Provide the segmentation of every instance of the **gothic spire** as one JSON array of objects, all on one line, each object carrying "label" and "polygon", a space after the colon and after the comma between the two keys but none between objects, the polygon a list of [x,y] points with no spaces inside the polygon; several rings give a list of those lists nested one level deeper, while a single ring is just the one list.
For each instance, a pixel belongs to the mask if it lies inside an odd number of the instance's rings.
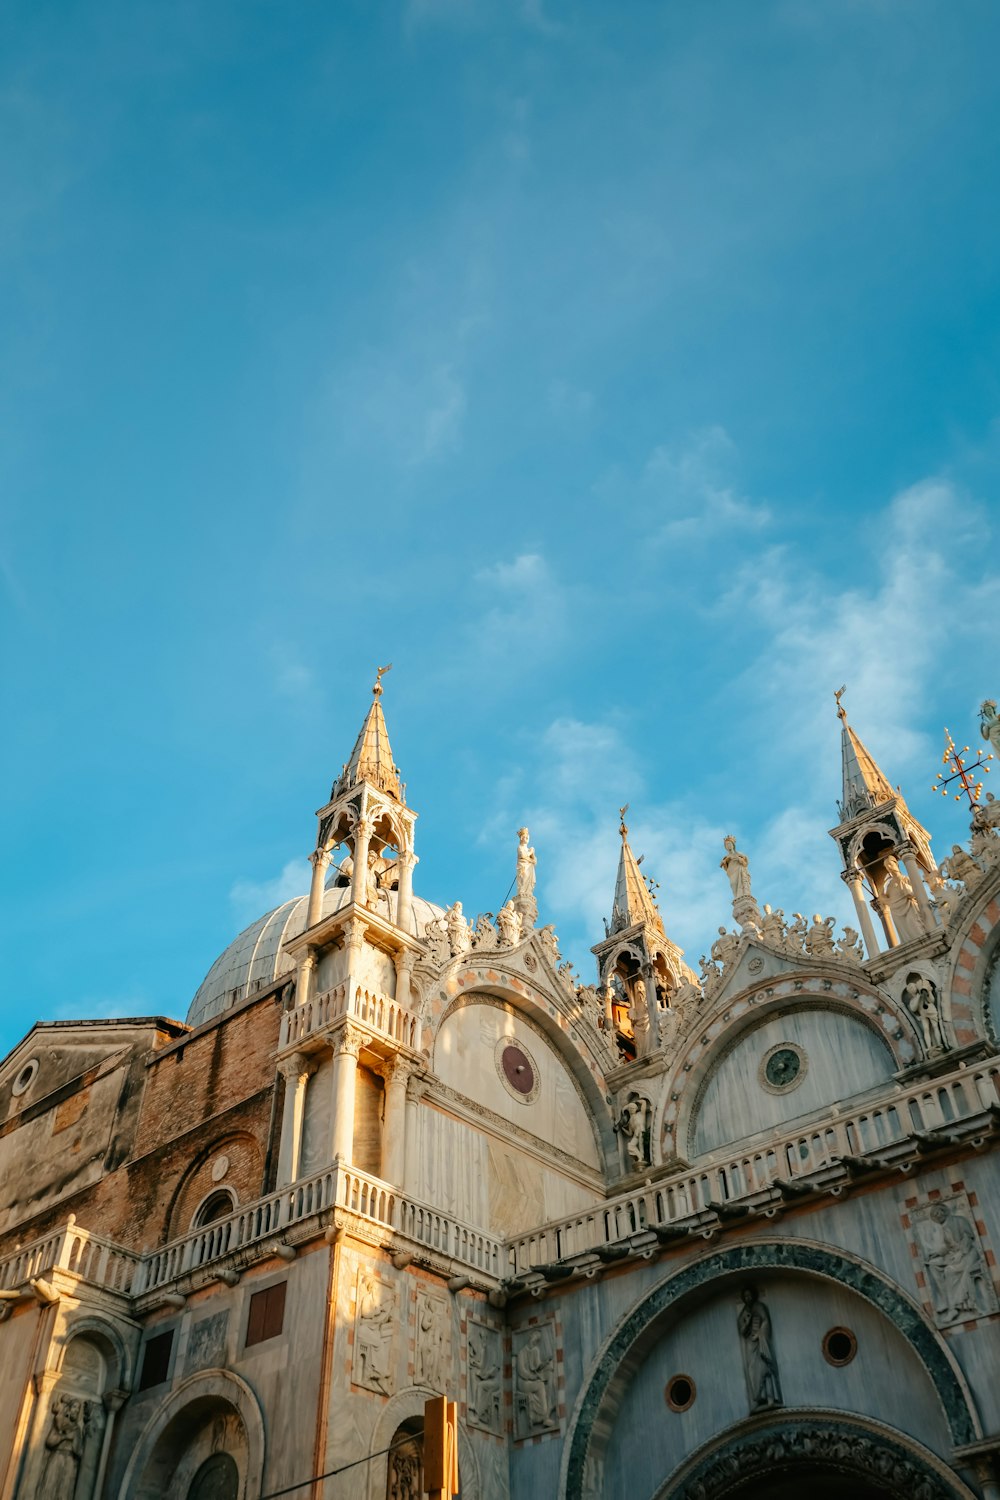
[{"label": "gothic spire", "polygon": [[637,925],[646,925],[665,936],[662,919],[652,895],[641,873],[638,862],[628,841],[628,828],[625,821],[628,804],[620,810],[620,824],[621,846],[610,931],[615,932]]},{"label": "gothic spire", "polygon": [[839,805],[841,820],[845,822],[873,808],[897,798],[905,806],[904,798],[895,790],[848,722],[846,712],[841,702],[842,688],[835,695],[837,702],[837,713],[842,725],[842,799]]},{"label": "gothic spire", "polygon": [[384,715],[380,701],[383,691],[381,677],[392,668],[390,664],[377,669],[376,681],[373,687],[373,702],[362,726],[351,755],[331,790],[331,800],[364,780],[401,802],[405,800],[397,768],[394,763]]}]

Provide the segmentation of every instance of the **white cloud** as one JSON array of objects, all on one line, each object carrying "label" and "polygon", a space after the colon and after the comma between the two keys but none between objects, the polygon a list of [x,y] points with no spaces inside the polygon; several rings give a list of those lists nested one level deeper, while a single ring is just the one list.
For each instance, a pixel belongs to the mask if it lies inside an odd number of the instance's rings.
[{"label": "white cloud", "polygon": [[708,540],[721,532],[742,531],[757,532],[767,527],[771,520],[771,509],[742,495],[727,478],[736,458],[736,448],[725,429],[715,424],[694,433],[683,446],[659,446],[651,453],[642,473],[642,487],[653,504],[654,544],[673,545]]},{"label": "white cloud", "polygon": [[410,463],[420,463],[441,457],[459,447],[467,403],[466,389],[452,367],[446,365],[438,368],[429,376],[424,394],[426,407],[418,424],[417,442],[411,454]]},{"label": "white cloud", "polygon": [[293,898],[301,896],[309,890],[311,875],[308,860],[296,858],[287,862],[278,875],[269,880],[258,881],[243,879],[236,881],[230,889],[229,898],[237,918],[245,923],[249,923],[270,910]]},{"label": "white cloud", "polygon": [[485,605],[469,629],[468,639],[476,659],[491,660],[493,672],[500,677],[514,673],[522,674],[528,666],[550,656],[564,642],[567,632],[568,593],[539,552],[522,552],[510,561],[499,561],[475,574],[477,605]]}]

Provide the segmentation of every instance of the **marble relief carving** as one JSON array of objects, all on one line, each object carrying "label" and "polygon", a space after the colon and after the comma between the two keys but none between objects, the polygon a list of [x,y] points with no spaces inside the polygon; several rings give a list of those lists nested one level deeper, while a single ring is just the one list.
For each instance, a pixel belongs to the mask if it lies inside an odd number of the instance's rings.
[{"label": "marble relief carving", "polygon": [[51,1424],[45,1439],[46,1459],[36,1496],[41,1500],[74,1500],[85,1442],[91,1417],[92,1404],[73,1396],[56,1395],[51,1405]]},{"label": "marble relief carving", "polygon": [[783,1404],[774,1348],[770,1313],[752,1286],[745,1286],[741,1293],[741,1305],[738,1313],[737,1324],[741,1342],[743,1364],[751,1412]]},{"label": "marble relief carving", "polygon": [[396,1297],[394,1289],[372,1272],[361,1269],[358,1273],[352,1380],[357,1385],[388,1395],[394,1392],[393,1352]]},{"label": "marble relief carving", "polygon": [[448,1333],[449,1308],[442,1298],[422,1288],[417,1291],[415,1302],[415,1335],[414,1372],[416,1383],[438,1392],[444,1392],[448,1383],[451,1366]]},{"label": "marble relief carving", "polygon": [[555,1326],[551,1321],[514,1332],[512,1336],[512,1352],[514,1435],[517,1440],[558,1429]]},{"label": "marble relief carving", "polygon": [[470,1318],[468,1323],[467,1342],[467,1415],[469,1424],[498,1435],[503,1433],[503,1348],[501,1334],[497,1328]]},{"label": "marble relief carving", "polygon": [[910,1216],[914,1227],[928,1291],[938,1325],[945,1326],[997,1311],[997,1298],[975,1223],[973,1211],[965,1193],[957,1193],[947,1200],[936,1200],[913,1209]]}]

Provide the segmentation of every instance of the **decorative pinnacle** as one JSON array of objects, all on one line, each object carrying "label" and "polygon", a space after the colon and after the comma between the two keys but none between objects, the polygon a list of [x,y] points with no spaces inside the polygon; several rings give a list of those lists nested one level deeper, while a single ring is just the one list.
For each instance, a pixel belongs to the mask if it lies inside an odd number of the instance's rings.
[{"label": "decorative pinnacle", "polygon": [[384,674],[392,669],[392,663],[378,667],[376,673],[376,681],[372,689],[373,695],[377,700],[382,694],[383,690],[381,680]]},{"label": "decorative pinnacle", "polygon": [[840,689],[835,691],[834,696],[837,703],[837,714],[842,722],[846,722],[847,716],[841,701],[842,697],[846,690],[846,683]]}]

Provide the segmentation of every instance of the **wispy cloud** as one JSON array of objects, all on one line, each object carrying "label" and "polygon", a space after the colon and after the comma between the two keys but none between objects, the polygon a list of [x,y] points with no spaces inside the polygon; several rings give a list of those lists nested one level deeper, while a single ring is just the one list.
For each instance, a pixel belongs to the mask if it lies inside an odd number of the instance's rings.
[{"label": "wispy cloud", "polygon": [[682,445],[659,446],[650,454],[643,471],[641,484],[652,510],[654,544],[673,545],[711,540],[721,531],[762,531],[772,521],[771,509],[741,493],[730,476],[737,456],[735,446],[725,428],[715,424],[697,431]]},{"label": "wispy cloud", "polygon": [[286,862],[279,874],[272,878],[259,881],[244,878],[236,881],[230,889],[229,899],[237,919],[245,923],[251,922],[264,913],[291,899],[305,894],[309,889],[311,873],[307,860],[296,858]]}]

